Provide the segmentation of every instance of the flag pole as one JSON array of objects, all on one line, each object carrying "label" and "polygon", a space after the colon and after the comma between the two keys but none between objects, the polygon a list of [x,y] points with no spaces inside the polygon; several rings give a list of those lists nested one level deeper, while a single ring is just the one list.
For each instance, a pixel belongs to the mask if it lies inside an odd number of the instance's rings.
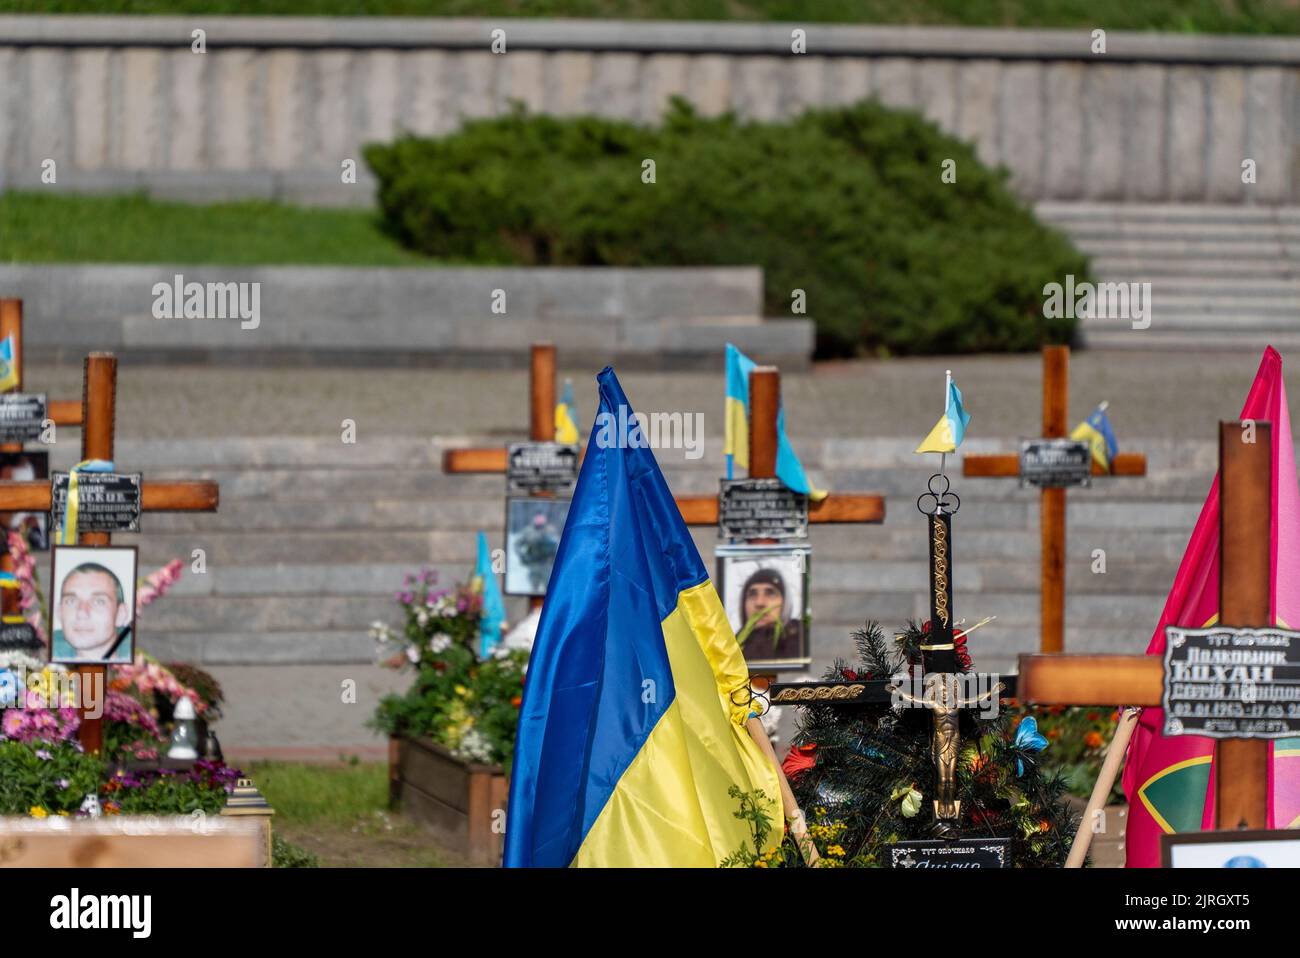
[{"label": "flag pole", "polygon": [[[946,416],[948,404],[948,399],[951,389],[951,382],[952,378],[950,369],[946,369],[946,374],[944,392],[944,396],[943,415]],[[946,468],[946,452],[942,452],[941,456],[940,477],[944,476]]]},{"label": "flag pole", "polygon": [[1106,804],[1126,753],[1128,744],[1143,709],[1135,707],[1127,707],[1122,710],[1121,717],[1107,749],[1103,764],[1079,825],[1064,868],[1083,868],[1093,835],[1097,830],[1092,823]]}]

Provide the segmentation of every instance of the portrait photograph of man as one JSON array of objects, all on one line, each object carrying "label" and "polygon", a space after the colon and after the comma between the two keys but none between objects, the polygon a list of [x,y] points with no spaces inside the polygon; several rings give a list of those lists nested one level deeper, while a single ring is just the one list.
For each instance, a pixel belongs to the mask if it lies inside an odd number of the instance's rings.
[{"label": "portrait photograph of man", "polygon": [[810,663],[808,591],[809,549],[799,547],[773,547],[719,546],[717,553],[718,569],[717,584],[724,607],[747,663],[752,666],[779,668],[800,668]]},{"label": "portrait photograph of man", "polygon": [[137,571],[137,550],[133,547],[55,546],[53,550],[53,594],[51,598],[51,661],[69,665],[130,663],[134,656],[135,587]]}]

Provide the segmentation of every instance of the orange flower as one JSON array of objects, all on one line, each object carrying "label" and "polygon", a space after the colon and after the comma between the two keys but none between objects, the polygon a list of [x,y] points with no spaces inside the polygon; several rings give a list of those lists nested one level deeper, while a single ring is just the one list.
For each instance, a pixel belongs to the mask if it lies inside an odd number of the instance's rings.
[{"label": "orange flower", "polygon": [[1099,713],[1095,711],[1088,712],[1086,717],[1088,721],[1093,722],[1099,721],[1101,717]]},{"label": "orange flower", "polygon": [[510,700],[512,705],[516,708],[520,708],[522,701],[522,695],[516,695]]},{"label": "orange flower", "polygon": [[1049,831],[1051,827],[1050,822],[1046,819],[1041,819],[1038,826],[1038,831],[1045,833]]},{"label": "orange flower", "polygon": [[1053,740],[1057,739],[1060,735],[1060,729],[1049,729],[1046,734],[1047,738]]},{"label": "orange flower", "polygon": [[1102,736],[1097,731],[1089,731],[1084,737],[1084,744],[1089,748],[1100,748],[1102,744]]}]

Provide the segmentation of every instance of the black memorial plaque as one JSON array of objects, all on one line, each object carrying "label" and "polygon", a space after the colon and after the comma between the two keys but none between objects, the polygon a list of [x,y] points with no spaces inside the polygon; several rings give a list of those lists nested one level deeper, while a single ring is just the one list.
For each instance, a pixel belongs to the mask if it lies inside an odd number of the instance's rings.
[{"label": "black memorial plaque", "polygon": [[1167,626],[1162,703],[1165,735],[1197,735],[1218,738],[1280,738],[1300,735],[1300,633],[1278,628],[1255,629],[1224,627],[1189,629]]},{"label": "black memorial plaque", "polygon": [[1010,868],[1010,838],[975,838],[952,840],[906,841],[888,845],[889,867],[896,868],[937,869],[964,868]]},{"label": "black memorial plaque", "polygon": [[[141,508],[141,474],[78,472],[78,532],[139,532]],[[51,478],[52,528],[57,529],[61,527],[67,499],[69,476],[68,472],[54,472]]]},{"label": "black memorial plaque", "polygon": [[752,539],[770,539],[777,540],[804,539],[808,537],[808,496],[795,492],[775,478],[758,479],[722,480],[719,504],[719,534],[724,538],[747,540]]},{"label": "black memorial plaque", "polygon": [[1042,487],[1066,487],[1090,484],[1092,457],[1089,443],[1081,440],[1063,439],[1030,439],[1022,441],[1020,451],[1020,478],[1022,483]]},{"label": "black memorial plaque", "polygon": [[578,473],[579,455],[579,446],[552,442],[515,442],[508,445],[508,459],[507,478],[509,494],[513,496],[540,493],[567,495],[574,489]]},{"label": "black memorial plaque", "polygon": [[29,652],[39,652],[44,650],[44,643],[37,635],[33,626],[25,622],[5,622],[0,624],[0,652],[22,651]]},{"label": "black memorial plaque", "polygon": [[38,440],[41,436],[43,424],[47,417],[47,395],[42,393],[0,393],[0,442],[16,443]]}]

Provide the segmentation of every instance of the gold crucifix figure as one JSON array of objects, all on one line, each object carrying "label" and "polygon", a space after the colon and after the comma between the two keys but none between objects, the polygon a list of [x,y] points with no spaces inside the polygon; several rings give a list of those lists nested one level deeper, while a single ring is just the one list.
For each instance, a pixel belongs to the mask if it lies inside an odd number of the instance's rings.
[{"label": "gold crucifix figure", "polygon": [[960,717],[962,709],[986,704],[1003,691],[1004,685],[1000,682],[977,696],[966,698],[960,696],[961,673],[933,673],[925,677],[923,693],[919,696],[906,691],[898,683],[889,687],[891,694],[911,706],[929,708],[933,714],[933,729],[931,745],[931,757],[936,769],[934,809],[936,834],[940,837],[959,837],[960,802],[957,798],[956,770],[960,749]]}]

